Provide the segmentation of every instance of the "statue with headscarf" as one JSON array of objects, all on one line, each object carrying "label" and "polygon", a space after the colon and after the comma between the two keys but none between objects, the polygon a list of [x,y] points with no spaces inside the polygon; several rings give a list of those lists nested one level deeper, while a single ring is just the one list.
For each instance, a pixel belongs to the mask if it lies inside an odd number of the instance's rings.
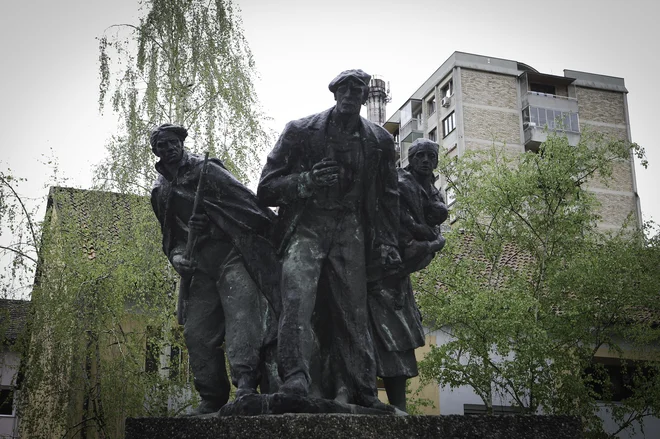
[{"label": "statue with headscarf", "polygon": [[438,144],[427,139],[417,139],[408,151],[409,166],[398,170],[398,183],[400,214],[398,241],[403,263],[401,270],[369,283],[369,308],[376,353],[378,374],[383,380],[390,403],[401,410],[406,411],[406,380],[418,375],[417,365],[414,350],[425,343],[420,312],[414,299],[410,274],[426,267],[443,247],[445,242],[439,227],[447,218],[448,212],[443,199],[436,187],[433,172],[438,162]]}]

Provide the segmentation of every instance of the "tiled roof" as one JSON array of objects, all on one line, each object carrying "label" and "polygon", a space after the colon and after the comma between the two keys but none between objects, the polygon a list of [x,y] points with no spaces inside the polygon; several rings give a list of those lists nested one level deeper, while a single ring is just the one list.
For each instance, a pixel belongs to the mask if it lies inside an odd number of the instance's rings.
[{"label": "tiled roof", "polygon": [[[452,248],[446,248],[442,251],[446,253],[456,262],[463,261],[469,261],[484,264],[480,273],[475,273],[475,276],[485,276],[493,269],[492,265],[485,256],[481,247],[474,235],[467,233],[459,232],[458,238],[451,241]],[[516,271],[525,271],[533,261],[532,255],[517,248],[512,244],[503,244],[503,250],[498,261],[498,265],[503,266]],[[660,308],[649,306],[634,306],[627,309],[624,318],[626,321],[656,326],[660,325]],[[505,279],[499,277],[495,287],[501,287]],[[557,314],[562,315],[562,310],[558,307],[554,305],[553,309]],[[438,283],[437,288],[443,288],[442,283]],[[660,303],[660,290],[658,296],[658,303]],[[592,300],[599,300],[596,296]],[[569,297],[574,296],[573,294],[569,293]]]},{"label": "tiled roof", "polygon": [[[471,258],[472,260],[486,264],[489,269],[490,264],[476,240],[474,235],[465,233],[461,235],[460,239],[452,241],[458,244],[458,248],[451,252],[456,259]],[[503,249],[498,261],[499,265],[505,266],[512,269],[524,269],[528,264],[532,262],[533,258],[530,254],[522,251],[513,244],[509,243],[503,245]]]},{"label": "tiled roof", "polygon": [[5,341],[14,342],[23,330],[25,326],[30,305],[29,301],[5,299],[0,299],[0,326],[5,332],[4,337]]},{"label": "tiled roof", "polygon": [[[457,263],[463,262],[480,264],[480,272],[473,275],[483,277],[485,280],[493,270],[493,265],[486,256],[481,245],[473,234],[465,233],[461,231],[451,232],[456,234],[448,242],[443,253]],[[497,262],[497,266],[520,272],[530,271],[528,269],[533,260],[533,256],[530,254],[521,250],[511,243],[503,245],[502,250]],[[497,276],[497,287],[501,286],[506,279],[501,276]]]},{"label": "tiled roof", "polygon": [[[635,307],[630,310],[630,320],[637,323],[646,324],[656,327],[660,326],[660,309],[656,308],[642,307]],[[658,299],[660,302],[660,293]]]},{"label": "tiled roof", "polygon": [[73,232],[82,239],[82,250],[88,259],[96,259],[99,243],[118,243],[121,232],[131,232],[138,222],[136,208],[138,206],[145,207],[149,220],[153,221],[156,228],[156,217],[152,214],[148,198],[134,195],[92,190],[88,190],[60,187],[51,187],[49,195],[48,206],[56,211],[58,227]]}]

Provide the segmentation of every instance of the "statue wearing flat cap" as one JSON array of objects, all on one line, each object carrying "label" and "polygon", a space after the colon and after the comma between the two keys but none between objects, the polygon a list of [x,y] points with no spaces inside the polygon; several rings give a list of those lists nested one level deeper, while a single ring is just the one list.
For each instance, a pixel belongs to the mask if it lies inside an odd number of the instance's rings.
[{"label": "statue wearing flat cap", "polygon": [[278,367],[284,382],[280,389],[282,393],[315,396],[372,407],[384,407],[378,400],[376,381],[376,363],[372,338],[370,334],[367,300],[367,278],[402,264],[397,248],[399,215],[394,142],[389,132],[359,116],[361,106],[366,102],[370,75],[359,69],[343,71],[328,85],[336,101],[334,108],[288,123],[268,158],[258,188],[258,198],[263,205],[279,207],[278,245],[282,260],[281,290],[282,306],[278,335]]}]

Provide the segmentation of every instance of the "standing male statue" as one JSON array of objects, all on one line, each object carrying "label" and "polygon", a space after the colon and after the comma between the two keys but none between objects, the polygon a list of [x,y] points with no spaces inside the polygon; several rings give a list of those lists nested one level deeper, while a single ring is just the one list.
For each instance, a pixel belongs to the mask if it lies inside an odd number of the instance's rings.
[{"label": "standing male statue", "polygon": [[[184,150],[183,142],[187,136],[186,129],[177,125],[163,124],[152,131],[150,141],[153,153],[160,158],[155,167],[160,175],[154,184],[151,198],[153,209],[160,223],[163,236],[163,250],[175,269],[189,284],[189,295],[185,309],[184,335],[194,376],[194,384],[202,399],[196,414],[216,412],[228,401],[230,389],[222,346],[224,341],[237,397],[255,392],[260,379],[259,365],[266,335],[265,320],[268,307],[264,295],[276,305],[279,269],[274,250],[264,235],[264,231],[271,227],[274,215],[267,209],[259,208],[255,195],[241,184],[216,158],[208,160],[197,214],[192,211],[203,167],[204,158]],[[189,232],[195,232],[197,236],[193,253],[188,260],[185,253]]]},{"label": "standing male statue", "polygon": [[427,266],[444,245],[445,241],[438,226],[447,219],[448,212],[440,193],[434,185],[433,171],[437,165],[439,144],[427,139],[417,139],[408,151],[409,166],[398,170],[398,180],[400,207],[399,247],[404,264],[396,273],[369,284],[369,305],[377,356],[378,376],[383,379],[389,402],[401,410],[406,411],[406,379],[419,375],[414,350],[424,344],[424,336],[420,314],[415,301],[409,275]]},{"label": "standing male statue", "polygon": [[[396,241],[399,216],[394,142],[389,132],[359,116],[361,105],[366,102],[370,76],[361,70],[346,70],[328,84],[337,102],[334,108],[288,123],[269,156],[258,187],[258,198],[264,205],[279,206],[280,250],[282,257],[282,313],[279,321],[278,342],[279,371],[285,382],[279,392],[306,396],[312,384],[326,398],[368,406],[380,406],[377,396],[375,359],[367,306],[367,271],[400,264]],[[316,345],[314,326],[321,350],[328,359],[322,366],[326,378],[313,383],[309,368]]]}]

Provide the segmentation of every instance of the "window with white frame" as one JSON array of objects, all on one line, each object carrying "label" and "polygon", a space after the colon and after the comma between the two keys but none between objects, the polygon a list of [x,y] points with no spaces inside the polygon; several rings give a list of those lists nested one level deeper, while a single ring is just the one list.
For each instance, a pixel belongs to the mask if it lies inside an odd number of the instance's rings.
[{"label": "window with white frame", "polygon": [[524,108],[522,113],[524,128],[533,127],[543,128],[547,125],[548,129],[579,133],[580,131],[578,113],[557,110],[538,107],[531,106]]},{"label": "window with white frame", "polygon": [[453,205],[455,201],[455,192],[453,186],[447,186],[444,191],[445,192],[446,204],[449,207]]},{"label": "window with white frame", "polygon": [[456,126],[455,117],[455,112],[453,111],[444,119],[443,120],[443,137],[445,137],[455,130]]},{"label": "window with white frame", "polygon": [[449,97],[453,96],[453,81],[451,78],[441,89],[441,94],[440,94],[442,98]]}]

